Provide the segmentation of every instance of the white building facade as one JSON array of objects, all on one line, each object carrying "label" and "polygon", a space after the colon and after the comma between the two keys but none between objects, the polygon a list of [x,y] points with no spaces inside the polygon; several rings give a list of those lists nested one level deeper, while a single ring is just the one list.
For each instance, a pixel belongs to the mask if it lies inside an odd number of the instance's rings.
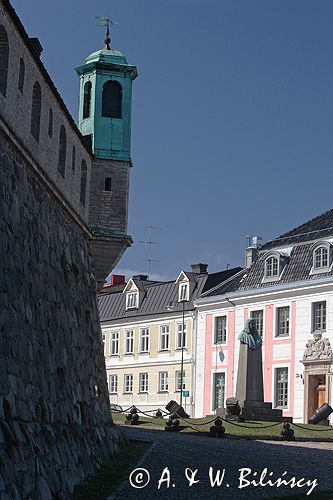
[{"label": "white building facade", "polygon": [[317,408],[326,403],[332,406],[333,398],[332,364],[333,322],[333,274],[332,270],[333,220],[333,209],[270,242],[261,247],[249,247],[246,253],[254,255],[253,262],[227,282],[205,293],[196,300],[198,329],[197,334],[195,392],[195,417],[202,417],[223,409],[226,398],[235,396],[237,377],[239,346],[238,336],[243,329],[246,319],[253,317],[263,340],[263,372],[265,401],[273,402],[273,408],[283,409],[283,415],[293,417],[295,422],[307,422]]}]

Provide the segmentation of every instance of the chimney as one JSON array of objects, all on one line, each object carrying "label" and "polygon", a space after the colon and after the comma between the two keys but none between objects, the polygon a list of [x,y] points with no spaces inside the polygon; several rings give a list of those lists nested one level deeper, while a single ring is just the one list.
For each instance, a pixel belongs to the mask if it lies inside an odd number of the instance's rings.
[{"label": "chimney", "polygon": [[193,264],[191,265],[192,271],[193,273],[198,274],[208,274],[207,270],[208,264],[198,263],[197,264]]},{"label": "chimney", "polygon": [[134,279],[142,281],[147,281],[148,277],[148,275],[144,274],[137,274],[139,275],[134,275],[133,278]]},{"label": "chimney", "polygon": [[123,275],[111,275],[111,286],[121,285],[125,284],[125,276]]},{"label": "chimney", "polygon": [[255,235],[249,235],[245,237],[248,239],[248,246],[245,251],[245,267],[250,267],[257,258],[259,253],[259,249],[260,249],[262,245],[260,242],[262,241],[262,237]]},{"label": "chimney", "polygon": [[32,45],[32,47],[35,53],[38,57],[40,57],[43,50],[43,48],[38,38],[34,37],[33,38],[29,38]]}]

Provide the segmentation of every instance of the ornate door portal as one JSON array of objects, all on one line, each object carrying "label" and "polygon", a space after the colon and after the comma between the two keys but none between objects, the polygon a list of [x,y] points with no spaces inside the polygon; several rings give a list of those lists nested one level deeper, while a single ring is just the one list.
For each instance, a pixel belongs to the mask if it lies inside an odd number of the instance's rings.
[{"label": "ornate door portal", "polygon": [[303,357],[304,371],[304,422],[308,422],[309,418],[313,415],[314,411],[325,403],[332,404],[330,396],[330,390],[332,367],[332,349],[328,338],[323,339],[321,333],[314,333],[313,338],[307,342]]}]

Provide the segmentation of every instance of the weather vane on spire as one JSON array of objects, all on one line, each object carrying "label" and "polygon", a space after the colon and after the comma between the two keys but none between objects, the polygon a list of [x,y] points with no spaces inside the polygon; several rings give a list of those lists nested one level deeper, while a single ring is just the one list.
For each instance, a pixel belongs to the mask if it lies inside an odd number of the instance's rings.
[{"label": "weather vane on spire", "polygon": [[111,50],[110,43],[111,42],[109,26],[112,25],[117,25],[118,23],[114,21],[111,20],[110,17],[106,16],[95,16],[98,22],[98,26],[101,26],[106,27],[106,35],[104,40],[105,44],[105,49],[110,50]]}]

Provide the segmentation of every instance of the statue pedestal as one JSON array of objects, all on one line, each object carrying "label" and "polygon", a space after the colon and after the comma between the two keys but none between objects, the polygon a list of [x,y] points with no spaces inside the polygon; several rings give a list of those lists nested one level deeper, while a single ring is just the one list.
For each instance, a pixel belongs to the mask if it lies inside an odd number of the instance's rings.
[{"label": "statue pedestal", "polygon": [[236,396],[241,407],[243,407],[245,401],[262,402],[264,401],[263,381],[262,362],[262,351],[261,347],[254,349],[250,349],[245,343],[240,343],[240,347],[238,368],[236,392]]},{"label": "statue pedestal", "polygon": [[259,421],[291,421],[291,418],[283,417],[282,410],[278,409],[272,409],[272,402],[264,402],[263,376],[262,365],[262,351],[261,347],[254,349],[249,348],[247,344],[241,343],[240,348],[238,369],[236,391],[236,397],[242,409],[239,419]]}]

